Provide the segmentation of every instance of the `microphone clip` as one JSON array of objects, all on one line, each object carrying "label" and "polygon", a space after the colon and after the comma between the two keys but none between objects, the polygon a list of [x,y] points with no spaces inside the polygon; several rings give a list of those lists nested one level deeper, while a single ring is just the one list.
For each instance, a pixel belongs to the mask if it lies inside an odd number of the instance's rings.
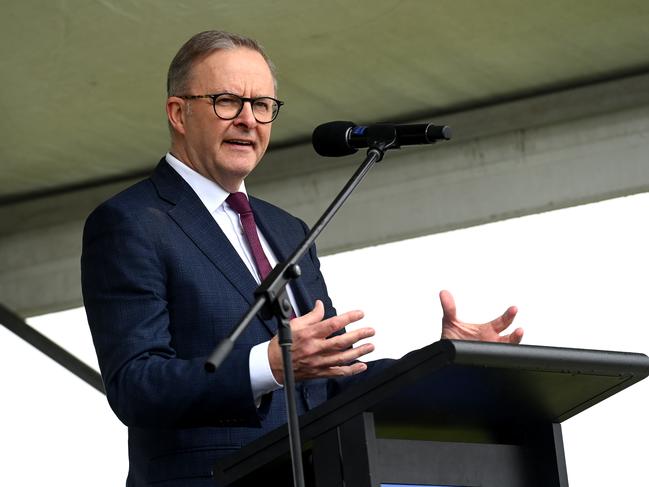
[{"label": "microphone clip", "polygon": [[[377,152],[379,157],[376,162],[382,161],[384,151],[393,148],[398,148],[396,130],[394,126],[389,124],[376,124],[366,127],[362,127],[368,146],[368,155],[373,151]],[[361,127],[353,127],[349,129],[353,135],[354,130]]]}]

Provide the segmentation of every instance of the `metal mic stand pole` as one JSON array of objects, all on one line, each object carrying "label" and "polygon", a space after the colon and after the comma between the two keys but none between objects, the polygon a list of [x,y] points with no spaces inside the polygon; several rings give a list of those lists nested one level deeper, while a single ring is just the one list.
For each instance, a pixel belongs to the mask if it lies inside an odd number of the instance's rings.
[{"label": "metal mic stand pole", "polygon": [[225,359],[232,349],[236,340],[250,323],[257,313],[261,312],[263,318],[268,319],[274,315],[278,321],[278,340],[281,348],[284,372],[284,387],[287,406],[288,430],[294,482],[295,487],[305,487],[302,457],[302,451],[295,395],[295,384],[291,354],[292,337],[289,322],[291,311],[290,303],[286,295],[285,287],[291,280],[299,277],[301,272],[297,263],[308,250],[372,167],[383,158],[384,152],[396,143],[396,132],[394,127],[386,126],[372,126],[368,131],[369,147],[364,161],[307,235],[302,243],[285,262],[278,264],[255,291],[256,300],[228,337],[221,341],[205,363],[205,369],[209,372],[214,372]]}]

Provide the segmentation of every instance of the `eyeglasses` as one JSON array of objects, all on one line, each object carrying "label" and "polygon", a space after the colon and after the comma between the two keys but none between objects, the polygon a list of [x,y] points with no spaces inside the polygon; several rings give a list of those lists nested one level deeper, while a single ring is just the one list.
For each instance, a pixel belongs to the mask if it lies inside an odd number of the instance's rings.
[{"label": "eyeglasses", "polygon": [[219,118],[225,120],[232,120],[239,116],[243,108],[244,102],[250,102],[254,118],[258,123],[265,124],[272,122],[277,117],[280,107],[285,103],[272,97],[262,97],[248,98],[229,93],[217,93],[219,94],[196,95],[187,95],[179,96],[179,98],[190,100],[196,99],[207,98],[211,99],[215,115]]}]

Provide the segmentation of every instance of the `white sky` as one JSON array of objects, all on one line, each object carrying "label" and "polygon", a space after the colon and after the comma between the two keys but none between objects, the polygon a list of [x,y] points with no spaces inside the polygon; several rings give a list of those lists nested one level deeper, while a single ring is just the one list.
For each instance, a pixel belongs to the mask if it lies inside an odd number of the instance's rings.
[{"label": "white sky", "polygon": [[[645,296],[649,271],[649,227],[644,223],[649,212],[649,193],[334,255],[322,259],[322,267],[338,312],[358,307],[367,313],[364,322],[377,328],[375,357],[397,357],[438,339],[441,315],[437,294],[442,289],[453,291],[461,320],[482,322],[501,314],[511,303],[520,307],[516,323],[526,329],[524,343],[533,344],[649,353],[649,315]],[[13,486],[56,485],[97,487],[123,485],[127,469],[126,430],[112,414],[104,397],[0,326],[0,380],[2,391],[0,484]],[[571,487],[623,485],[646,485],[649,478],[646,441],[649,436],[649,380],[645,380],[562,424]],[[98,367],[82,309],[31,319],[30,323],[92,366]]]}]

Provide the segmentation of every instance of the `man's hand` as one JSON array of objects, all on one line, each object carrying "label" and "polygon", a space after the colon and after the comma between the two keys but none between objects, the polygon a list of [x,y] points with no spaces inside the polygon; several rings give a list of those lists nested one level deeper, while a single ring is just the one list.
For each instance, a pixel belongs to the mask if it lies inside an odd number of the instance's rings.
[{"label": "man's hand", "polygon": [[471,340],[493,342],[499,342],[517,344],[521,342],[523,335],[523,328],[516,328],[512,333],[500,336],[500,333],[507,329],[513,321],[517,312],[517,308],[513,306],[508,308],[503,315],[489,322],[482,324],[471,324],[462,322],[457,319],[456,312],[456,307],[454,299],[450,292],[446,291],[441,291],[439,296],[443,311],[442,326],[442,339]]},{"label": "man's hand", "polygon": [[[362,328],[329,338],[328,337],[346,326],[363,318],[363,313],[359,311],[351,311],[322,321],[324,316],[324,307],[322,302],[318,300],[310,312],[300,317],[292,319],[290,323],[292,334],[292,359],[295,377],[296,381],[316,378],[346,376],[357,374],[366,370],[367,366],[360,362],[353,363],[356,359],[373,351],[374,345],[367,343],[352,349],[354,344],[363,339],[374,335],[374,329],[367,327]],[[283,368],[280,348],[277,335],[271,341],[268,348],[269,362],[275,379],[279,384],[283,383]]]}]

